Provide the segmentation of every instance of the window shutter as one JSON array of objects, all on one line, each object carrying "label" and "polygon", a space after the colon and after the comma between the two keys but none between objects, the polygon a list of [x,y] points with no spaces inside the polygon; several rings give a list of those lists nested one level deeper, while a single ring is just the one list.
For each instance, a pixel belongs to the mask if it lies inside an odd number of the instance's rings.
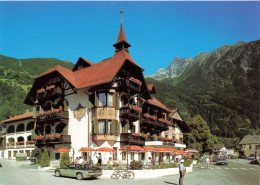
[{"label": "window shutter", "polygon": [[98,99],[96,91],[95,92],[95,106],[98,106]]},{"label": "window shutter", "polygon": [[36,136],[35,131],[33,128],[31,138],[32,140],[36,140]]},{"label": "window shutter", "polygon": [[119,135],[120,135],[120,127],[121,123],[116,120],[115,121],[116,125],[115,123],[116,129],[116,134]]},{"label": "window shutter", "polygon": [[112,120],[111,130],[111,134],[114,134],[115,132],[115,120]]},{"label": "window shutter", "polygon": [[126,126],[126,132],[127,134],[130,126],[130,123],[127,123]]},{"label": "window shutter", "polygon": [[33,106],[33,118],[36,118],[36,108],[37,107]]},{"label": "window shutter", "polygon": [[120,99],[119,93],[116,93],[116,108],[119,109],[119,105]]},{"label": "window shutter", "polygon": [[93,120],[94,129],[93,133],[96,134],[98,133],[98,125],[96,124],[98,124],[97,120]]}]

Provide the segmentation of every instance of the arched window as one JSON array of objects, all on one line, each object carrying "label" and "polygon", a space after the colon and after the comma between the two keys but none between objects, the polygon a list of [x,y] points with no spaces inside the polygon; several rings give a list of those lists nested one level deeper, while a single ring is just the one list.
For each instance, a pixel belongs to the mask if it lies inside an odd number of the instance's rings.
[{"label": "arched window", "polygon": [[25,128],[23,122],[21,125],[20,123],[17,127],[16,132],[20,132],[24,131]]},{"label": "arched window", "polygon": [[17,138],[17,142],[20,142],[24,141],[24,137],[20,136],[22,137],[19,137]]},{"label": "arched window", "polygon": [[8,141],[8,143],[10,143],[14,142],[14,138],[9,138]]},{"label": "arched window", "polygon": [[27,137],[27,141],[31,141],[32,140],[31,135]]},{"label": "arched window", "polygon": [[61,123],[57,125],[56,128],[56,133],[60,133],[61,134],[62,133],[64,128],[65,128],[66,124],[62,123]]},{"label": "arched window", "polygon": [[14,133],[15,129],[14,125],[10,125],[12,126],[9,126],[7,130],[7,134]]},{"label": "arched window", "polygon": [[34,122],[29,122],[31,123],[28,123],[26,127],[26,131],[29,131],[33,129],[34,127]]},{"label": "arched window", "polygon": [[47,134],[51,134],[51,125],[47,125],[45,128],[45,133]]},{"label": "arched window", "polygon": [[124,107],[124,105],[128,104],[128,100],[126,96],[124,94],[121,98],[121,107]]}]

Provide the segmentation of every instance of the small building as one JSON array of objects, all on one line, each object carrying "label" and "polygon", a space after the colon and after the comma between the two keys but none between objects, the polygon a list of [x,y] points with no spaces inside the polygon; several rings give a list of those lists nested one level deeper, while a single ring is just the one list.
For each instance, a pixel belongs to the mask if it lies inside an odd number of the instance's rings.
[{"label": "small building", "polygon": [[0,153],[2,158],[15,159],[17,153],[26,153],[28,158],[30,157],[32,152],[35,148],[35,141],[32,140],[32,133],[34,129],[34,122],[33,115],[32,111],[18,116],[10,117],[12,118],[0,122],[0,126],[2,131],[0,133],[0,140],[1,144]]},{"label": "small building", "polygon": [[255,154],[260,155],[260,135],[254,135],[256,136],[250,135],[245,136],[240,142],[239,144],[240,146],[239,153],[240,157],[242,155],[247,157],[251,154]]},{"label": "small building", "polygon": [[212,150],[214,154],[221,155],[227,155],[227,150],[224,144],[223,143],[221,144],[217,144]]}]

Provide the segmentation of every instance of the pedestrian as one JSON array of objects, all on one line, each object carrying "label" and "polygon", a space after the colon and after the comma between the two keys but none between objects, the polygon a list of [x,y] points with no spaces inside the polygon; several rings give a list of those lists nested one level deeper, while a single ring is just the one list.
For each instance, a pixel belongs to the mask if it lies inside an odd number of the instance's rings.
[{"label": "pedestrian", "polygon": [[107,161],[107,165],[112,166],[113,166],[113,162],[112,157],[109,157],[109,160]]},{"label": "pedestrian", "polygon": [[205,160],[205,164],[206,166],[205,167],[207,171],[209,168],[209,159],[208,156]]},{"label": "pedestrian", "polygon": [[185,169],[183,162],[184,164],[184,159],[181,159],[180,161],[179,170],[180,176],[179,181],[179,185],[183,185],[183,180],[185,175],[186,169],[186,167]]},{"label": "pedestrian", "polygon": [[209,167],[210,168],[212,168],[213,158],[214,157],[210,157],[209,162],[210,162]]},{"label": "pedestrian", "polygon": [[79,162],[78,163],[83,165],[84,163],[84,159],[81,157],[79,157]]},{"label": "pedestrian", "polygon": [[80,163],[79,162],[79,158],[77,156],[74,162],[76,164]]},{"label": "pedestrian", "polygon": [[102,158],[101,153],[98,153],[98,157],[97,155],[98,160],[97,164],[101,166],[102,162]]}]

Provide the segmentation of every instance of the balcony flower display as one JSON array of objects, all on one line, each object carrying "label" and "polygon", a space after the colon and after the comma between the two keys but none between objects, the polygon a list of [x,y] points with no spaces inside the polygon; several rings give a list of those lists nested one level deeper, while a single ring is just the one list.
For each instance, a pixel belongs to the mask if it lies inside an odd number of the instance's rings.
[{"label": "balcony flower display", "polygon": [[26,144],[34,144],[36,142],[34,141],[26,141]]},{"label": "balcony flower display", "polygon": [[156,120],[157,120],[157,117],[155,116],[151,116],[151,119]]},{"label": "balcony flower display", "polygon": [[165,123],[168,125],[172,124],[169,122],[171,121],[166,120],[165,119]]},{"label": "balcony flower display", "polygon": [[142,112],[142,108],[137,106],[133,106],[133,110],[140,112]]},{"label": "balcony flower display", "polygon": [[47,115],[48,115],[52,112],[49,110],[44,112],[46,116]]},{"label": "balcony flower display", "polygon": [[167,141],[170,139],[167,137],[163,137],[162,140]]},{"label": "balcony flower display", "polygon": [[14,142],[11,142],[10,144],[9,142],[10,146],[12,146],[14,145]]},{"label": "balcony flower display", "polygon": [[46,89],[48,91],[50,91],[55,88],[55,85],[49,85],[51,86],[47,86]]},{"label": "balcony flower display", "polygon": [[172,142],[176,142],[176,139],[174,138],[171,139]]},{"label": "balcony flower display", "polygon": [[136,137],[140,136],[140,133],[134,133],[135,138]]},{"label": "balcony flower display", "polygon": [[45,139],[48,140],[53,140],[55,138],[54,135],[50,134],[46,134]]},{"label": "balcony flower display", "polygon": [[130,77],[129,80],[141,86],[142,84],[143,83],[139,80],[133,77]]},{"label": "balcony flower display", "polygon": [[43,140],[44,137],[42,136],[37,136],[36,139],[39,140]]},{"label": "balcony flower display", "polygon": [[147,113],[145,113],[144,116],[146,118],[151,118],[151,115]]},{"label": "balcony flower display", "polygon": [[158,138],[158,135],[154,134],[151,136],[154,138]]},{"label": "balcony flower display", "polygon": [[162,122],[166,121],[162,118],[159,118],[158,121]]},{"label": "balcony flower display", "polygon": [[148,139],[149,136],[147,134],[143,134],[143,137],[146,139]]},{"label": "balcony flower display", "polygon": [[42,115],[42,113],[36,113],[36,117],[38,117]]},{"label": "balcony flower display", "polygon": [[59,133],[55,133],[54,136],[55,139],[59,139],[60,138],[60,134]]},{"label": "balcony flower display", "polygon": [[45,92],[45,89],[42,88],[42,89],[37,90],[37,94],[40,94]]},{"label": "balcony flower display", "polygon": [[58,109],[53,109],[52,112],[55,113],[61,111]]}]

